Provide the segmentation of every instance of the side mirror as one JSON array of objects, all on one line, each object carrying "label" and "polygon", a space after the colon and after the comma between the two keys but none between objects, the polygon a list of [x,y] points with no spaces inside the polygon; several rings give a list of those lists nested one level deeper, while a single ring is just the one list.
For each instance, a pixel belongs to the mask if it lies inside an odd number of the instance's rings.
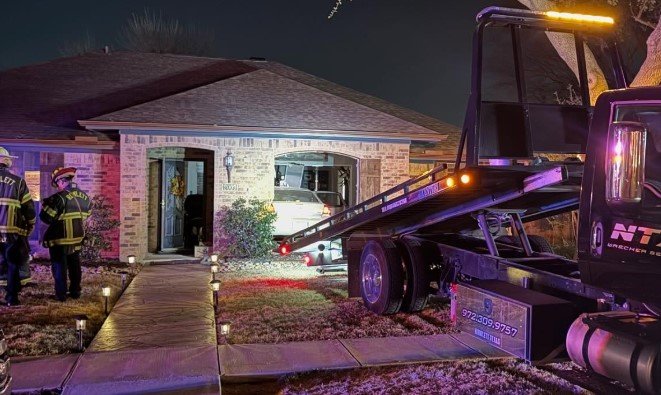
[{"label": "side mirror", "polygon": [[637,122],[613,122],[609,129],[606,159],[606,200],[608,204],[620,207],[624,206],[635,205],[641,202],[644,188],[644,170],[647,134],[645,125]]}]

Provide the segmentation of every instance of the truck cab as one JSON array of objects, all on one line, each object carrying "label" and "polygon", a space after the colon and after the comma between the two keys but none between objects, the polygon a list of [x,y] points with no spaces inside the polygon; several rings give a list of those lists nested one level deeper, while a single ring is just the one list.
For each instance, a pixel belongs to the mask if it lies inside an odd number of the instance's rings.
[{"label": "truck cab", "polygon": [[616,294],[635,301],[644,301],[646,306],[661,316],[661,294],[658,289],[661,284],[661,87],[642,87],[605,92],[598,99],[593,117],[587,146],[588,150],[582,187],[578,245],[578,258],[582,282],[610,290]]}]

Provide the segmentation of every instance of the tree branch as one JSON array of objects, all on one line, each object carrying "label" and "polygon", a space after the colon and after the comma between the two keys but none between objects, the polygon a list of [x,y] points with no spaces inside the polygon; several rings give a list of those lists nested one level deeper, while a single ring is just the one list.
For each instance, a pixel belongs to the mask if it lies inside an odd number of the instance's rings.
[{"label": "tree branch", "polygon": [[647,21],[642,18],[643,14],[643,13],[646,9],[647,1],[645,1],[640,7],[638,11],[638,13],[634,12],[633,6],[633,2],[629,2],[629,6],[632,18],[634,21],[653,30],[655,29],[655,26],[653,22]]}]

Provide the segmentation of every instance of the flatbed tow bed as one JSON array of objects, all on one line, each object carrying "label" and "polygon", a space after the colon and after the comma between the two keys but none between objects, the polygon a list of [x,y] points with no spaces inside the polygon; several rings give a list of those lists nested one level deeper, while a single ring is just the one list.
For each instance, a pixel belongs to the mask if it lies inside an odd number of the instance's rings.
[{"label": "flatbed tow bed", "polygon": [[[443,231],[450,232],[467,229],[476,222],[471,214],[480,210],[506,210],[523,212],[522,218],[524,222],[545,216],[576,209],[578,205],[581,178],[570,177],[567,168],[562,165],[545,165],[510,168],[485,166],[474,168],[465,168],[462,172],[471,178],[464,186],[459,179],[450,175],[442,175],[446,171],[442,167],[399,185],[370,199],[283,239],[281,245],[294,250],[325,240],[345,237],[357,233],[385,236],[399,236],[415,232]],[[447,182],[450,178],[453,183],[450,187]]]}]

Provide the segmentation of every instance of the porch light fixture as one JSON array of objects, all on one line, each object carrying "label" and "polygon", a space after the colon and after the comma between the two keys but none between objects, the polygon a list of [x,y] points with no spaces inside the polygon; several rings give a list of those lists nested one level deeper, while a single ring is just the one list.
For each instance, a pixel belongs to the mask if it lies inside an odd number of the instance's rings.
[{"label": "porch light fixture", "polygon": [[234,166],[234,157],[231,152],[232,151],[228,151],[223,159],[223,164],[227,171],[228,181],[229,184],[231,181],[231,171]]},{"label": "porch light fixture", "polygon": [[219,323],[220,333],[220,334],[224,336],[228,336],[230,334],[230,330],[231,324],[229,321],[223,321]]},{"label": "porch light fixture", "polygon": [[89,318],[85,315],[82,314],[74,316],[78,341],[78,351],[82,352],[84,350],[83,343],[83,334],[86,328],[86,323],[88,319]]},{"label": "porch light fixture", "polygon": [[108,300],[111,293],[111,290],[109,286],[103,286],[102,289],[102,294],[104,298],[104,311],[107,316],[108,314]]},{"label": "porch light fixture", "polygon": [[128,263],[130,264],[134,264],[136,262],[136,258],[135,255],[130,255],[126,258],[128,259]]},{"label": "porch light fixture", "polygon": [[214,308],[217,308],[218,304],[218,293],[220,289],[220,280],[215,279],[211,281],[210,280],[210,284],[213,292],[214,299],[214,303],[213,304]]}]

